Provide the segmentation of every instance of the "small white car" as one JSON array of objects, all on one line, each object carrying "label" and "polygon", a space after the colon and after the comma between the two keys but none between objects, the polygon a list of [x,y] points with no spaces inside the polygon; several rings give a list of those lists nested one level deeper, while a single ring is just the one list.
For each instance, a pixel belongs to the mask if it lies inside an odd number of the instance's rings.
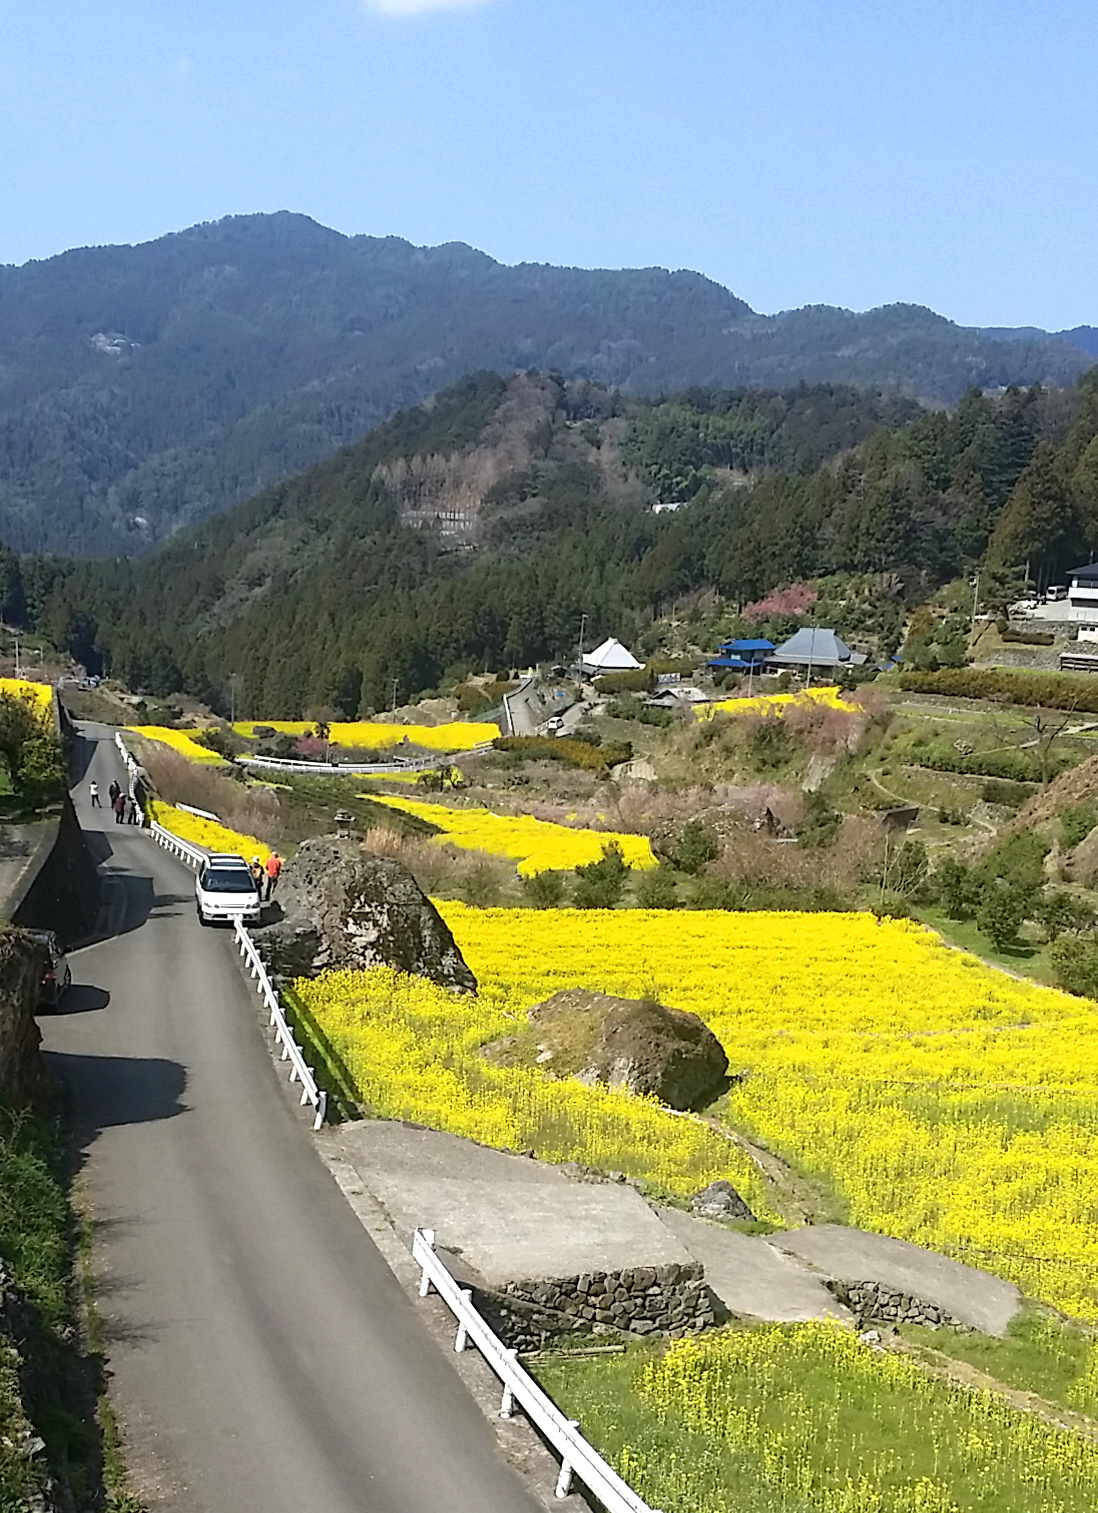
[{"label": "small white car", "polygon": [[551,716],[545,723],[545,728],[547,732],[558,732],[562,730],[564,725],[563,717],[559,716]]},{"label": "small white car", "polygon": [[195,884],[196,910],[200,924],[204,926],[214,922],[232,922],[238,919],[245,923],[258,922],[262,913],[259,894],[248,863],[238,854],[212,854],[198,873]]}]

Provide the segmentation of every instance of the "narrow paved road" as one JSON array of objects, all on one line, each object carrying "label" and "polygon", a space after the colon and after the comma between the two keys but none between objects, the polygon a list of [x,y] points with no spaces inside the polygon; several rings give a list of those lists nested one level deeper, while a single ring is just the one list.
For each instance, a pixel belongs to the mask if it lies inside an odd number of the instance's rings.
[{"label": "narrow paved road", "polygon": [[196,924],[192,875],[141,834],[90,808],[87,780],[94,775],[103,794],[119,767],[107,733],[88,726],[87,769],[73,794],[114,899],[116,935],[73,955],[75,986],[59,1015],[41,1021],[53,1068],[68,1084],[87,1197],[95,1220],[99,1307],[108,1335],[113,1397],[128,1436],[141,1489],[155,1513],[530,1513],[536,1504],[498,1454],[488,1426],[327,1173],[274,1070],[228,934]]}]

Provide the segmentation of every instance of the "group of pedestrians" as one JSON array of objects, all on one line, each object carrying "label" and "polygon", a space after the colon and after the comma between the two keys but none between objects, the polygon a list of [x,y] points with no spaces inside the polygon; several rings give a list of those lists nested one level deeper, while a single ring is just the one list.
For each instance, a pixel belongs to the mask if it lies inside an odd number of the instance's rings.
[{"label": "group of pedestrians", "polygon": [[[141,825],[143,820],[142,812],[134,795],[126,795],[117,781],[113,779],[108,789],[110,806],[114,814],[116,824]],[[98,783],[92,779],[89,784],[89,791],[91,807],[102,809]]]},{"label": "group of pedestrians", "polygon": [[258,895],[262,903],[271,901],[278,883],[282,867],[282,861],[277,852],[272,851],[267,860],[266,865],[262,863],[258,855],[252,857],[250,868]]}]

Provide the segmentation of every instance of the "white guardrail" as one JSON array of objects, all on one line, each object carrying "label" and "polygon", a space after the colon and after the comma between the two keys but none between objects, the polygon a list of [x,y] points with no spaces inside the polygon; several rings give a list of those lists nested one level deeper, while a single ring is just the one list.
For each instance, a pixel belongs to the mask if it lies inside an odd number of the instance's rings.
[{"label": "white guardrail", "polygon": [[[237,943],[241,953],[270,1013],[270,1025],[274,1028],[276,1044],[282,1047],[281,1061],[290,1061],[290,1083],[300,1082],[302,1090],[300,1105],[311,1104],[315,1109],[314,1129],[320,1129],[326,1117],[327,1092],[318,1087],[313,1070],[306,1063],[302,1049],[297,1043],[280,1001],[251,937],[240,921],[236,919],[234,926]],[[161,846],[186,864],[197,869],[207,860],[208,852],[185,841],[154,821],[147,826],[147,831]],[[133,785],[138,769],[119,732],[115,739]]]},{"label": "white guardrail", "polygon": [[250,976],[257,980],[257,989],[263,997],[270,1012],[270,1024],[275,1030],[276,1043],[282,1046],[281,1060],[291,1062],[290,1083],[300,1081],[302,1092],[300,1102],[303,1107],[307,1102],[315,1107],[314,1131],[320,1129],[326,1117],[327,1092],[318,1087],[313,1071],[305,1062],[302,1048],[297,1045],[276,991],[270,981],[264,964],[250,935],[238,919],[234,924],[237,943],[249,969]]},{"label": "white guardrail", "polygon": [[450,765],[460,758],[484,754],[492,749],[491,743],[484,744],[428,760],[405,759],[391,762],[369,763],[337,763],[254,756],[243,756],[236,759],[241,766],[297,775],[369,776],[395,772],[410,773],[432,770],[440,766]]},{"label": "white guardrail", "polygon": [[568,1419],[521,1365],[514,1350],[506,1348],[472,1304],[470,1290],[461,1288],[435,1251],[435,1235],[432,1229],[416,1228],[413,1238],[413,1258],[422,1270],[419,1292],[423,1298],[433,1289],[443,1298],[458,1324],[454,1348],[460,1354],[471,1341],[503,1385],[500,1417],[510,1419],[517,1406],[562,1459],[555,1491],[557,1499],[569,1496],[573,1478],[578,1478],[599,1501],[607,1513],[657,1513],[635,1493],[580,1433],[577,1421]]}]

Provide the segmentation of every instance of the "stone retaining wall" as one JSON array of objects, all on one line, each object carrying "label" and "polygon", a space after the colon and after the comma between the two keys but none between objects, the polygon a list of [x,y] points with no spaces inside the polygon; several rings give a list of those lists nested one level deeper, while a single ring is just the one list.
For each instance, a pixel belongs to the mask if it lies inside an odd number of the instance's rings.
[{"label": "stone retaining wall", "polygon": [[477,1306],[511,1349],[537,1349],[548,1340],[561,1334],[619,1332],[640,1336],[660,1332],[676,1337],[709,1327],[723,1317],[723,1309],[704,1283],[701,1263],[672,1263],[656,1267],[642,1267],[544,1280],[522,1280],[509,1283],[490,1294],[479,1292]]},{"label": "stone retaining wall", "polygon": [[960,1331],[966,1330],[967,1326],[936,1305],[908,1294],[871,1281],[857,1281],[845,1283],[828,1282],[829,1289],[861,1322],[874,1321],[889,1324],[912,1323],[932,1328],[949,1328]]}]

